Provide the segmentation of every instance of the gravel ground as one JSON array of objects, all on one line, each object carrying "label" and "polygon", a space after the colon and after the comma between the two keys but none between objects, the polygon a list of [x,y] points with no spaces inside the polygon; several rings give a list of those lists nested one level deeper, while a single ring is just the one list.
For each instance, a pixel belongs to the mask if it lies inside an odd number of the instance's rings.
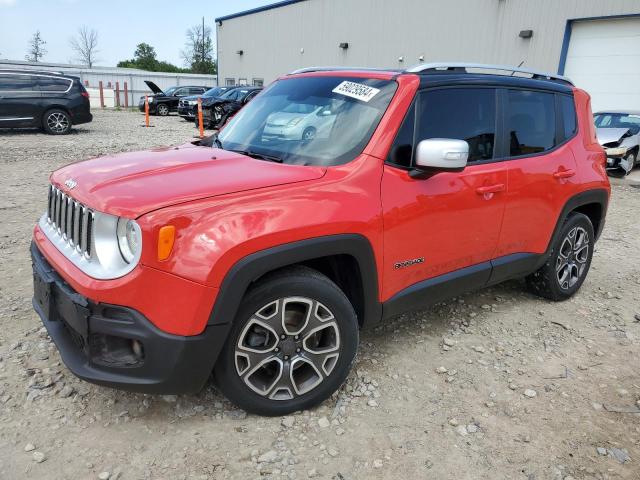
[{"label": "gravel ground", "polygon": [[191,124],[174,117],[152,119],[153,128],[142,129],[143,116],[128,112],[97,112],[93,123],[78,127],[72,135],[54,138],[41,133],[0,131],[0,225],[0,325],[0,479],[136,479],[321,478],[341,480],[370,479],[640,479],[640,225],[636,217],[640,201],[640,189],[616,182],[604,234],[598,243],[591,271],[580,293],[571,300],[557,305],[526,294],[518,281],[460,297],[423,312],[400,317],[378,328],[363,332],[358,361],[344,388],[318,408],[282,418],[260,418],[236,409],[211,386],[194,396],[152,396],[122,392],[81,382],[66,369],[31,308],[32,286],[28,251],[32,226],[44,209],[48,172],[67,163],[102,154],[184,142],[195,134]]}]

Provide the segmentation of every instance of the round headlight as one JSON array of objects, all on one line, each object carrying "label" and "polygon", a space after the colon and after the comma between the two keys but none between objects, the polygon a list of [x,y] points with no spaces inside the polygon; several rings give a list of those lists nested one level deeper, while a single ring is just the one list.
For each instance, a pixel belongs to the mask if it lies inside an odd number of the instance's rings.
[{"label": "round headlight", "polygon": [[123,218],[118,218],[117,231],[118,243],[121,255],[127,263],[131,263],[139,253],[141,245],[141,231],[139,226],[136,221]]}]

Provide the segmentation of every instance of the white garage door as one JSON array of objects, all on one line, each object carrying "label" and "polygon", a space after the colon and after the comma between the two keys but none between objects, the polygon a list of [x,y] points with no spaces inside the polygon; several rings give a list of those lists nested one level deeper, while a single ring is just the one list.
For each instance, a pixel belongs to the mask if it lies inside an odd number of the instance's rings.
[{"label": "white garage door", "polygon": [[640,110],[640,18],[621,19],[599,20],[576,22],[574,21],[565,66],[565,75],[572,79],[577,86],[589,92],[592,97],[592,111],[624,109]]}]

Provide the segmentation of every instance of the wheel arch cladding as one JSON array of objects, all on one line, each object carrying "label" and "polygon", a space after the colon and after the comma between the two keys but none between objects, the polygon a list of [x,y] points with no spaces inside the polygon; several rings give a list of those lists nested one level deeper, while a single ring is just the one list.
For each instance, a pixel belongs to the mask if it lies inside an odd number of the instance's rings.
[{"label": "wheel arch cladding", "polygon": [[381,305],[379,301],[377,268],[373,249],[368,239],[359,234],[343,234],[313,238],[289,243],[256,252],[241,259],[229,270],[225,276],[208,322],[209,326],[230,323],[234,319],[243,297],[248,288],[266,274],[294,265],[305,265],[316,270],[330,278],[342,290],[352,303],[361,326],[377,323],[381,317]]},{"label": "wheel arch cladding", "polygon": [[598,239],[603,229],[608,205],[609,193],[606,189],[592,189],[576,194],[567,201],[561,212],[552,236],[549,242],[547,250],[548,255],[559,236],[563,225],[570,214],[575,212],[584,214],[590,219],[593,225],[596,239]]}]

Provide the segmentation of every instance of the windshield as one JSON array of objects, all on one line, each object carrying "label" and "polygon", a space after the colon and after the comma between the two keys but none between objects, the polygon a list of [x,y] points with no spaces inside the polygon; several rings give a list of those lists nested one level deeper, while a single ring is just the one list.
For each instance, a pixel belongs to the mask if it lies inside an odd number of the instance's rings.
[{"label": "windshield", "polygon": [[218,135],[217,147],[291,164],[330,166],[348,162],[360,154],[368,142],[387,108],[397,88],[396,82],[386,80],[320,76],[282,79],[273,84],[254,99],[234,117]]},{"label": "windshield", "polygon": [[594,120],[597,128],[629,128],[634,135],[640,132],[640,114],[603,113],[595,114]]},{"label": "windshield", "polygon": [[220,98],[227,99],[234,96],[237,92],[237,88],[233,88],[226,91],[220,95]]},{"label": "windshield", "polygon": [[226,88],[222,87],[215,87],[206,91],[202,96],[205,97],[215,97],[219,96],[226,91]]},{"label": "windshield", "polygon": [[170,96],[176,91],[178,87],[171,87],[169,88],[163,92],[165,95]]}]

